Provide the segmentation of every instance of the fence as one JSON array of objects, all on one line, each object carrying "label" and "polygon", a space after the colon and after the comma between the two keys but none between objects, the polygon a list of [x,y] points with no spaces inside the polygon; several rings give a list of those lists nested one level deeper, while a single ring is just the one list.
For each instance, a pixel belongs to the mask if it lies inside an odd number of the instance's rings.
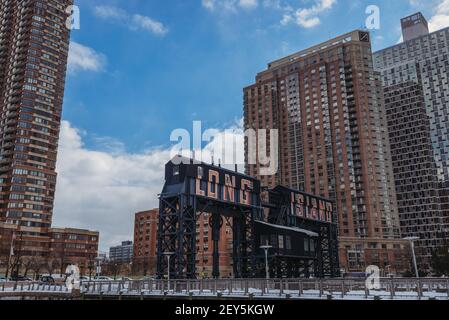
[{"label": "fence", "polygon": [[[334,279],[330,280],[310,279],[228,279],[206,280],[151,280],[107,281],[86,281],[81,283],[80,292],[81,296],[88,299],[107,298],[165,297],[192,298],[198,297],[260,299],[268,298],[273,299],[411,299],[415,300],[424,299],[436,299],[449,300],[449,279],[410,279],[398,278],[396,279],[380,279],[380,287],[373,290],[368,287],[363,279]],[[9,282],[0,284],[0,298],[17,297],[54,298],[58,299],[78,298],[63,284],[44,284],[36,282]]]},{"label": "fence", "polygon": [[306,279],[230,279],[208,280],[159,280],[96,282],[92,281],[82,282],[81,291],[86,297],[93,296],[131,296],[141,296],[206,297],[229,298],[254,298],[327,299],[440,299],[449,300],[449,279],[392,279],[380,279],[380,287],[373,290],[366,286],[366,282],[362,279],[336,279],[330,280]]},{"label": "fence", "polygon": [[0,285],[0,299],[36,299],[43,300],[52,299],[59,300],[74,299],[75,297],[71,291],[69,291],[65,284],[45,284],[37,282],[2,282]]}]

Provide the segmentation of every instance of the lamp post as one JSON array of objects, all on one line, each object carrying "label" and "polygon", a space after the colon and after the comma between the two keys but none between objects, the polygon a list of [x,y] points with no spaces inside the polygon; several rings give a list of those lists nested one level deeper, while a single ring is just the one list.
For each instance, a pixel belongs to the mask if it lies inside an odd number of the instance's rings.
[{"label": "lamp post", "polygon": [[174,252],[164,252],[163,255],[165,255],[167,257],[168,265],[168,278],[167,276],[168,282],[168,291],[170,291],[170,272],[171,274],[170,269],[170,260],[171,256],[175,254]]},{"label": "lamp post", "polygon": [[269,270],[268,259],[268,253],[269,249],[273,248],[273,246],[271,246],[267,244],[268,245],[260,246],[260,249],[263,249],[265,252],[265,263],[266,279],[269,280],[270,278]]},{"label": "lamp post", "polygon": [[410,242],[410,244],[412,252],[414,268],[415,270],[416,278],[419,278],[419,273],[417,265],[417,263],[415,251],[415,247],[414,242],[420,240],[420,238],[418,237],[407,237],[403,239],[406,240]]}]

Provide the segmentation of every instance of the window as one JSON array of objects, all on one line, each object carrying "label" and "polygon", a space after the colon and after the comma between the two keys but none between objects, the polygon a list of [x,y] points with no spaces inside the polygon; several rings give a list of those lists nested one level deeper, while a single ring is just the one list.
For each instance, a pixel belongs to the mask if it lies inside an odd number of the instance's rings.
[{"label": "window", "polygon": [[310,242],[310,251],[311,253],[315,253],[315,242],[316,241],[312,240]]},{"label": "window", "polygon": [[284,249],[284,237],[281,235],[278,236],[279,242],[279,249]]},{"label": "window", "polygon": [[173,169],[173,176],[178,176],[180,174],[180,170],[179,166],[174,166]]},{"label": "window", "polygon": [[291,236],[286,236],[285,247],[286,245],[286,250],[292,250],[292,247]]},{"label": "window", "polygon": [[305,253],[309,253],[310,249],[309,248],[309,240],[310,239],[306,238],[304,240],[304,251]]}]

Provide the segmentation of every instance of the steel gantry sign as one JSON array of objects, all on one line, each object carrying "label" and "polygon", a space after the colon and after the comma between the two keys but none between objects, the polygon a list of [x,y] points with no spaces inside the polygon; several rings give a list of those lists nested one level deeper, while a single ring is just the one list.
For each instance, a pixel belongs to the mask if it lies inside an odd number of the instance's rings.
[{"label": "steel gantry sign", "polygon": [[[229,237],[232,244],[229,254],[232,259],[229,265],[235,278],[251,278],[264,276],[265,269],[264,255],[260,248],[264,241],[271,241],[273,248],[269,258],[273,276],[306,276],[312,274],[318,276],[334,276],[334,272],[324,272],[326,268],[321,267],[323,259],[322,253],[331,250],[334,255],[338,253],[331,248],[321,249],[322,242],[322,226],[333,228],[333,207],[327,201],[289,190],[287,202],[285,200],[286,192],[279,194],[279,189],[269,190],[270,203],[262,202],[263,194],[260,181],[243,174],[208,164],[195,162],[190,159],[177,157],[165,165],[165,183],[160,199],[158,234],[158,253],[157,268],[159,277],[164,277],[170,268],[171,278],[195,278],[199,276],[198,228],[200,220],[204,222],[204,217],[208,216],[207,227],[211,232],[212,254],[212,275],[215,279],[221,276],[220,267],[222,248],[218,246]],[[284,210],[288,206],[286,219],[280,219]],[[223,233],[224,226],[230,233]],[[300,224],[302,220],[312,223]]]}]

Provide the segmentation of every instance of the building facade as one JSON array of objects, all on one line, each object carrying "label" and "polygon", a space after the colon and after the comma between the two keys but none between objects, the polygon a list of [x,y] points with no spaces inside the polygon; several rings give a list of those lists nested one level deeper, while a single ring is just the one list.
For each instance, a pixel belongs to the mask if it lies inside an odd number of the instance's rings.
[{"label": "building facade", "polygon": [[419,237],[417,248],[420,268],[429,269],[432,253],[435,249],[449,244],[449,128],[449,28],[429,33],[426,20],[420,13],[401,19],[405,42],[374,53],[374,66],[381,73],[384,88],[387,116],[401,227],[402,237]]},{"label": "building facade", "polygon": [[[196,224],[196,248],[197,252],[196,259],[197,273],[200,278],[213,278],[213,245],[211,221],[212,215],[209,213],[203,213],[198,216]],[[220,240],[218,244],[219,259],[220,277],[223,278],[231,278],[234,276],[232,255],[233,251],[233,238],[232,227],[227,221],[223,220],[223,225],[220,231]]]},{"label": "building facade", "polygon": [[49,256],[50,263],[54,263],[56,266],[60,266],[62,269],[61,273],[64,273],[66,265],[76,265],[80,268],[81,275],[92,274],[96,274],[96,261],[98,253],[99,237],[99,232],[79,229],[65,228],[51,228],[49,233],[50,237]]},{"label": "building facade", "polygon": [[133,242],[131,241],[123,241],[120,246],[111,247],[109,250],[109,260],[114,263],[125,264],[125,263],[129,263],[132,261],[133,255]]},{"label": "building facade", "polygon": [[157,261],[157,241],[158,219],[159,209],[153,209],[148,211],[139,212],[135,214],[134,238],[133,261],[133,273],[137,274],[141,274],[145,276],[150,275],[155,275],[157,271],[156,269]]},{"label": "building facade", "polygon": [[[272,187],[279,184],[331,199],[337,204],[340,240],[342,244],[348,238],[354,247],[361,245],[354,239],[373,239],[381,248],[385,248],[383,238],[392,241],[400,236],[396,197],[380,74],[374,71],[373,65],[370,36],[367,32],[357,30],[271,63],[266,70],[256,75],[256,83],[244,89],[244,109],[245,129],[275,129],[279,131],[278,151],[280,163],[277,174],[263,177],[260,173],[264,165],[248,163],[249,146],[246,140],[246,169],[248,174],[259,178],[265,186]],[[343,269],[348,267],[344,258],[341,262]],[[265,145],[270,146],[269,135]]]},{"label": "building facade", "polygon": [[[66,25],[69,15],[67,11],[73,0],[29,0],[25,1],[3,0],[0,3],[0,229],[4,235],[0,248],[10,248],[12,243],[24,257],[28,256],[46,258],[50,257],[52,238],[51,227],[57,174],[56,169],[57,152],[69,47],[70,30]],[[1,250],[2,260],[9,260],[10,249]]]},{"label": "building facade", "polygon": [[382,277],[401,276],[410,271],[411,252],[409,242],[405,240],[371,239],[348,238],[344,238],[340,241],[339,256],[341,261],[348,273],[355,272],[359,272],[369,266],[378,266]]}]

